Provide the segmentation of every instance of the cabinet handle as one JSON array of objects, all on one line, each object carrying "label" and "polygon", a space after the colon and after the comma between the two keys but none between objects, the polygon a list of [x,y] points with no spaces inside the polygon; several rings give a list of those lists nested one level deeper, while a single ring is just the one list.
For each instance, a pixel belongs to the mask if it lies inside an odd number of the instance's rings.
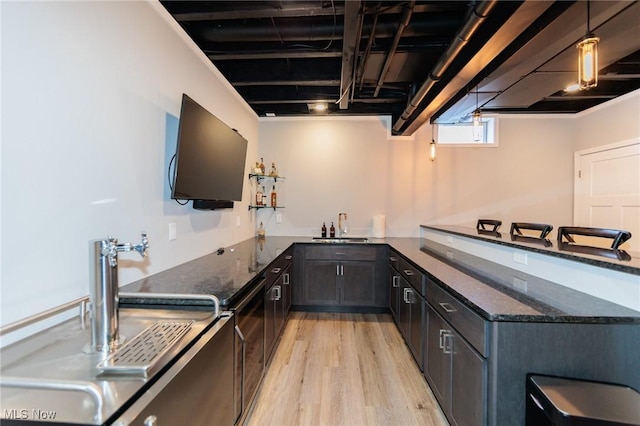
[{"label": "cabinet handle", "polygon": [[291,255],[287,255],[286,257],[285,255],[285,260],[291,260],[293,256]]},{"label": "cabinet handle", "polygon": [[279,268],[274,268],[270,271],[274,274],[276,274],[280,273],[281,269],[282,268],[277,267]]},{"label": "cabinet handle", "polygon": [[451,331],[447,331],[444,336],[444,344],[443,353],[446,354],[452,354],[453,352],[453,335]]},{"label": "cabinet handle", "polygon": [[[241,342],[242,350],[242,359],[241,363],[242,363],[241,367],[242,373],[242,383],[245,383],[245,376],[246,354],[246,340],[238,325],[235,326],[235,331],[239,338]],[[241,392],[241,406],[244,407],[245,405],[245,397],[244,390],[242,387]]]},{"label": "cabinet handle", "polygon": [[411,303],[411,301],[409,299],[409,297],[412,292],[413,291],[409,288],[404,288],[404,290],[403,299],[405,303]]},{"label": "cabinet handle", "polygon": [[339,276],[340,274],[340,266],[338,263],[336,266],[336,275]]},{"label": "cabinet handle", "polygon": [[440,329],[439,332],[439,348],[442,349],[444,348],[444,336],[446,335],[447,331],[448,330]]},{"label": "cabinet handle", "polygon": [[449,303],[443,302],[444,303],[439,303],[439,305],[445,312],[450,313],[456,312],[456,309],[452,307]]},{"label": "cabinet handle", "polygon": [[392,287],[396,288],[400,287],[399,280],[400,277],[396,275],[392,276]]},{"label": "cabinet handle", "polygon": [[146,426],[157,426],[157,417],[154,415],[150,415],[143,421],[143,425]]},{"label": "cabinet handle", "polygon": [[290,275],[289,273],[285,273],[283,276],[284,281],[283,282],[284,285],[289,285],[290,283]]},{"label": "cabinet handle", "polygon": [[340,275],[343,276],[344,276],[344,265],[341,264],[340,267]]},{"label": "cabinet handle", "polygon": [[276,294],[273,300],[275,301],[279,301],[281,298],[281,287],[279,286],[274,286],[273,290]]},{"label": "cabinet handle", "polygon": [[405,270],[402,271],[408,276],[412,276],[414,275],[413,271],[405,269]]},{"label": "cabinet handle", "polygon": [[398,258],[397,260],[397,257],[391,256],[390,258],[389,256],[389,261],[392,262],[397,262]]},{"label": "cabinet handle", "polygon": [[346,254],[346,252],[335,252],[335,255],[342,256]]}]

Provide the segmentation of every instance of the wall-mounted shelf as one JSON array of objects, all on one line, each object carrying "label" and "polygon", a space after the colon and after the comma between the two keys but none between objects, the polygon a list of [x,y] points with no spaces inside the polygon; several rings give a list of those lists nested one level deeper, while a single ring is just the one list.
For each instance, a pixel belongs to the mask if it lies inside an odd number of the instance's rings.
[{"label": "wall-mounted shelf", "polygon": [[276,182],[279,180],[285,180],[285,177],[281,176],[275,176],[259,174],[249,173],[249,178],[251,179],[255,179],[259,182],[263,179],[270,180],[274,180],[272,181]]},{"label": "wall-mounted shelf", "polygon": [[278,209],[282,209],[284,208],[283,206],[279,206],[273,207],[269,205],[249,205],[248,208],[249,210],[256,209],[265,209],[265,208],[269,209],[269,208],[274,210]]}]

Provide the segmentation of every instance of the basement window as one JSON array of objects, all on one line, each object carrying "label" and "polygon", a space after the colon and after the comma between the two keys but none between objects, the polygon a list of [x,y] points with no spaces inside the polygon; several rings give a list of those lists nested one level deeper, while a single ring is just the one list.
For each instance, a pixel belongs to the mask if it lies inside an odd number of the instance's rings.
[{"label": "basement window", "polygon": [[435,128],[435,138],[438,145],[442,145],[462,147],[492,146],[493,147],[498,146],[497,131],[497,117],[493,116],[482,116],[481,121],[481,127],[478,140],[474,140],[474,132],[473,125],[470,119],[464,121],[453,123],[436,123]]}]

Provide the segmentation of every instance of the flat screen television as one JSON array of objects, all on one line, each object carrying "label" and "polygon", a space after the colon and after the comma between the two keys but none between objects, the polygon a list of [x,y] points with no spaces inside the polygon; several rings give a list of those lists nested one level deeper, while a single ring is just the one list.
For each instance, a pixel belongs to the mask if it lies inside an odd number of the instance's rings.
[{"label": "flat screen television", "polygon": [[188,96],[183,93],[179,124],[176,155],[176,163],[171,198],[178,200],[193,200],[193,207],[197,209],[233,208],[233,201],[241,201],[248,142],[236,131],[232,129]]}]

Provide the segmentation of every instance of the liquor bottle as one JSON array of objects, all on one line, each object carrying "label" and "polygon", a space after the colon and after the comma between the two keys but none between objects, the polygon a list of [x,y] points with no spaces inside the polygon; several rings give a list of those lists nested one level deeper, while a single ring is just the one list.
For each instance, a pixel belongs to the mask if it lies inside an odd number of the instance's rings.
[{"label": "liquor bottle", "polygon": [[273,177],[277,177],[278,175],[277,169],[274,162],[272,165],[269,176]]},{"label": "liquor bottle", "polygon": [[263,193],[258,185],[256,195],[256,205],[259,206],[263,205]]},{"label": "liquor bottle", "polygon": [[264,206],[268,205],[267,204],[267,199],[268,195],[267,194],[264,185],[262,188],[262,201],[261,205]]},{"label": "liquor bottle", "polygon": [[333,238],[335,237],[335,229],[334,224],[335,223],[331,222],[330,231],[330,237]]},{"label": "liquor bottle", "polygon": [[261,170],[261,174],[264,175],[265,173],[265,167],[264,162],[262,157],[261,160],[261,161],[259,166]]},{"label": "liquor bottle", "polygon": [[275,188],[275,184],[273,187],[273,189],[271,195],[271,207],[275,208],[277,204],[277,196]]},{"label": "liquor bottle", "polygon": [[321,230],[321,236],[322,238],[326,238],[327,233],[327,229],[324,221]]}]

